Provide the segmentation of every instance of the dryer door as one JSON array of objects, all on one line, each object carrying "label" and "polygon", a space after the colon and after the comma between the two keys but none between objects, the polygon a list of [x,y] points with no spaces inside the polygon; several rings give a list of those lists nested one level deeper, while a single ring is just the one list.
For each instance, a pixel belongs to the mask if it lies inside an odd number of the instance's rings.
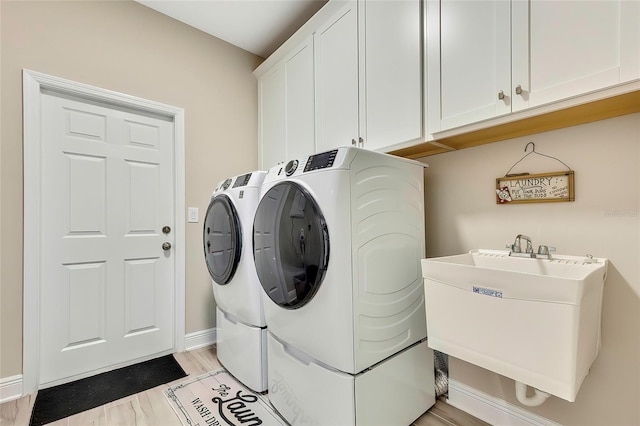
[{"label": "dryer door", "polygon": [[242,235],[240,223],[235,207],[227,195],[221,194],[212,198],[207,211],[204,222],[204,233],[203,237],[204,243],[205,260],[212,279],[218,284],[223,285],[229,283],[235,273],[241,254]]},{"label": "dryer door", "polygon": [[305,188],[293,182],[284,182],[274,185],[262,198],[255,214],[253,243],[256,272],[265,292],[276,304],[289,309],[299,308],[311,300],[321,284],[327,269],[329,257],[329,235],[325,220],[316,202]]}]

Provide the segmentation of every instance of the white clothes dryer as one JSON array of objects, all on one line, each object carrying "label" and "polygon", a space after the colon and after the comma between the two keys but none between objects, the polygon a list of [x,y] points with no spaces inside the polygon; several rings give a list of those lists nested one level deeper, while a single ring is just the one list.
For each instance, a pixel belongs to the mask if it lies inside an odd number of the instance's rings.
[{"label": "white clothes dryer", "polygon": [[[346,147],[298,159],[270,169],[261,188],[261,199],[254,218],[254,259],[257,273],[265,295],[263,302],[268,329],[269,397],[275,407],[291,424],[365,424],[399,424],[413,421],[433,404],[434,387],[432,354],[426,345],[425,304],[420,262],[424,255],[424,166],[419,162],[352,147]],[[420,399],[410,398],[383,396],[376,387],[386,388],[385,382],[402,384],[404,390],[418,394]],[[405,413],[401,417],[391,405],[396,404]],[[399,374],[393,379],[388,376],[391,370]],[[371,403],[380,408],[372,410]]]},{"label": "white clothes dryer", "polygon": [[254,215],[259,199],[261,185],[266,175],[265,171],[255,171],[228,179],[220,183],[214,191],[205,216],[203,233],[205,260],[212,279],[213,291],[216,303],[217,349],[217,356],[222,365],[241,382],[254,391],[262,392],[267,389],[266,326],[262,301],[262,290],[256,274],[252,253],[252,230]]}]

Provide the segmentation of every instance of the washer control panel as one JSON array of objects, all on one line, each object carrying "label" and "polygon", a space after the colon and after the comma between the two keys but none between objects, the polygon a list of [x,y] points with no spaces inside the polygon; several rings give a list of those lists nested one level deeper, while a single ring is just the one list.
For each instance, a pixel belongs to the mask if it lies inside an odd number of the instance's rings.
[{"label": "washer control panel", "polygon": [[252,174],[250,173],[246,173],[248,174],[242,175],[237,177],[233,185],[233,188],[246,186],[249,182]]}]

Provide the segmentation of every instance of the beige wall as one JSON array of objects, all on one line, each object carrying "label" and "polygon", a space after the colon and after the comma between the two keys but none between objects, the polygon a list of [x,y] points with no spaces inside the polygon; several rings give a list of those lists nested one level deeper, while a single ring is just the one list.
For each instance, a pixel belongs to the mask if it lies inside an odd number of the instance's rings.
[{"label": "beige wall", "polygon": [[257,165],[257,84],[252,72],[263,59],[131,1],[0,1],[1,35],[1,118],[0,160],[1,204],[0,315],[0,379],[22,373],[22,199],[22,68],[28,69],[180,107],[185,109],[186,205],[200,208],[200,224],[186,224],[186,334],[215,327],[214,303],[211,287],[202,252],[201,222],[215,184],[223,178],[255,169]]},{"label": "beige wall", "polygon": [[[604,292],[602,327],[602,348],[573,404],[553,396],[542,405],[528,410],[564,425],[640,425],[640,144],[640,113],[617,118],[421,159],[430,165],[426,172],[427,244],[427,257],[462,253],[475,248],[503,249],[519,232],[531,236],[536,247],[540,244],[555,246],[559,254],[584,255],[588,253],[611,260]],[[534,141],[538,152],[560,158],[575,170],[576,201],[571,203],[548,203],[509,205],[495,205],[495,178],[501,177],[523,154],[528,141]],[[513,381],[459,360],[450,359],[450,377],[484,392],[517,405]],[[534,172],[563,171],[561,163],[531,154],[511,172]]]},{"label": "beige wall", "polygon": [[[601,351],[573,404],[554,397],[531,411],[564,425],[640,425],[640,212],[640,118],[637,114],[524,138],[426,158],[427,242],[428,257],[465,252],[473,248],[502,248],[519,233],[530,234],[535,244],[555,245],[562,254],[590,254],[611,259],[604,297]],[[251,73],[261,59],[130,1],[80,1],[60,2],[0,1],[1,48],[0,161],[0,379],[22,373],[22,133],[21,70],[25,68],[185,108],[186,112],[186,205],[200,208],[201,220],[214,184],[224,177],[251,170],[257,166],[257,113],[256,82]],[[567,203],[497,206],[493,190],[495,177],[502,176],[521,155],[527,141],[534,141],[539,152],[559,157],[576,171],[576,202]],[[210,282],[202,259],[201,223],[186,225],[187,334],[215,326]],[[449,360],[452,378],[516,405],[512,381],[455,359]],[[561,170],[561,164],[531,156],[515,171],[539,172]]]}]

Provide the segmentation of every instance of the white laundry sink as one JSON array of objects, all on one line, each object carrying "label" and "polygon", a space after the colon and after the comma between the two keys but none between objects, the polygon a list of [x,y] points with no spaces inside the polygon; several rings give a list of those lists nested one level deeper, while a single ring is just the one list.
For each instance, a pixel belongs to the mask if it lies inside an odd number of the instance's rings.
[{"label": "white laundry sink", "polygon": [[600,323],[603,289],[608,263],[606,259],[556,255],[551,259],[511,257],[508,251],[488,250],[473,250],[466,254],[421,260],[425,287],[428,340],[430,347],[565,399],[572,402],[598,353],[600,345]]}]

